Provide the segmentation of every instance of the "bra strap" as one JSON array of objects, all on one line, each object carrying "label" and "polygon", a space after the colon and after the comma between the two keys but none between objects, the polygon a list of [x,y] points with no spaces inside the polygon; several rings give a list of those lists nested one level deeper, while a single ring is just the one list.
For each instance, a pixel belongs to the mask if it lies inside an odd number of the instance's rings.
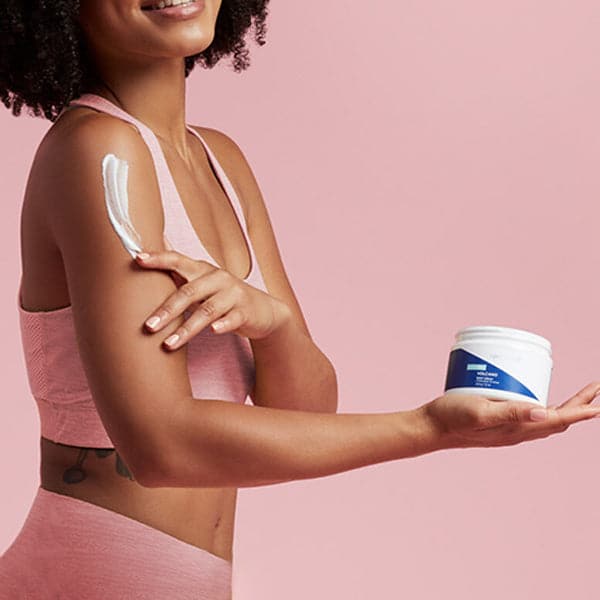
[{"label": "bra strap", "polygon": [[172,224],[182,217],[178,213],[179,208],[177,200],[178,194],[167,164],[163,151],[155,134],[149,127],[116,105],[101,96],[90,93],[85,93],[68,104],[86,106],[112,115],[132,124],[136,127],[151,153],[159,187],[164,218],[164,228],[163,235],[167,249],[173,246],[169,241]]},{"label": "bra strap", "polygon": [[195,129],[188,125],[187,129],[199,139],[204,147],[210,162],[215,170],[218,178],[222,185],[228,198],[230,198],[234,209],[238,217],[239,221],[247,234],[247,225],[241,204],[238,196],[229,178],[218,160],[201,134]]}]

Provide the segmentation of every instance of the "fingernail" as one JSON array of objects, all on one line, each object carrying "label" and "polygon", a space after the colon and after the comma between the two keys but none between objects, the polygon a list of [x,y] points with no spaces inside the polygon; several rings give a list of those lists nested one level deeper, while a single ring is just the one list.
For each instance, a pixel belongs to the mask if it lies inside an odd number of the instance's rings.
[{"label": "fingernail", "polygon": [[165,342],[167,345],[171,345],[175,343],[179,338],[179,335],[177,334],[172,334],[172,335],[167,338],[166,338]]},{"label": "fingernail", "polygon": [[151,317],[145,322],[148,327],[152,329],[153,328],[160,322],[160,317],[155,315]]},{"label": "fingernail", "polygon": [[535,408],[530,411],[530,419],[536,421],[541,421],[546,420],[547,416],[547,412],[545,409],[539,408]]},{"label": "fingernail", "polygon": [[149,254],[145,252],[140,252],[142,253],[137,253],[136,257],[142,260],[147,260],[150,256]]}]

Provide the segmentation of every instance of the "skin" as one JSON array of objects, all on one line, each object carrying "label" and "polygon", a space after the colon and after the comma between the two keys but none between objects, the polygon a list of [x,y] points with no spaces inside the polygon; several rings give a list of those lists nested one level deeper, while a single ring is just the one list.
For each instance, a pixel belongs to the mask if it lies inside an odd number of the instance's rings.
[{"label": "skin", "polygon": [[[156,133],[193,226],[218,267],[165,249],[160,198],[150,156],[133,125],[84,107],[71,108],[53,125],[35,154],[22,212],[23,304],[27,310],[50,310],[71,304],[81,356],[99,414],[116,448],[84,449],[41,439],[41,486],[120,512],[231,561],[237,488],[327,475],[384,461],[404,458],[445,448],[514,444],[558,433],[600,411],[589,407],[600,382],[593,382],[563,404],[548,411],[543,421],[531,422],[531,406],[521,402],[497,402],[478,396],[442,396],[414,410],[372,414],[337,414],[337,382],[332,364],[314,343],[287,276],[260,190],[241,149],[226,135],[213,129],[198,127],[230,177],[242,201],[251,239],[269,294],[253,289],[241,280],[251,266],[242,232],[197,140],[185,130],[185,86],[182,59],[210,45],[220,2],[206,0],[206,10],[193,20],[159,25],[149,20],[132,0],[83,0],[81,18],[98,71],[98,85],[89,91],[103,95],[142,121]],[[192,397],[186,366],[186,343],[202,326],[226,318],[229,330],[250,339],[256,365],[256,384],[251,394],[252,406]],[[108,151],[130,162],[130,216],[152,258],[131,260],[106,219],[102,188],[98,179],[98,164]],[[156,312],[169,315],[154,333],[144,322]],[[170,350],[163,341],[176,330],[187,335]],[[183,309],[196,302],[199,306],[186,324]]]},{"label": "skin", "polygon": [[[287,373],[287,404],[317,411],[335,411],[337,404],[335,373],[330,363],[314,344],[286,274],[259,188],[244,155],[232,139],[213,129],[195,126],[210,146],[230,178],[240,198],[253,245],[266,284],[273,297],[251,287],[235,277],[248,273],[249,257],[239,225],[198,141],[185,130],[185,91],[182,57],[202,50],[211,43],[220,2],[207,1],[205,9],[198,18],[159,27],[147,18],[135,2],[83,1],[80,19],[100,73],[97,87],[87,90],[104,96],[148,124],[157,135],[191,221],[206,248],[224,269],[219,271],[260,299],[252,302],[252,313],[267,315],[272,329],[286,321],[286,327],[279,328],[281,342],[310,361],[312,368],[301,372],[292,360],[270,360],[281,344],[273,345],[275,336],[256,343],[257,384],[250,397],[257,405],[282,402],[268,391],[275,378]],[[44,488],[96,503],[149,524],[231,561],[236,488],[155,490],[140,486],[119,450],[78,448],[41,438],[41,480]],[[66,197],[72,185],[89,188],[90,176],[55,181],[64,164],[75,165],[81,152],[98,137],[110,135],[105,125],[114,119],[83,107],[73,108],[66,112],[51,128],[38,149],[29,179],[22,216],[23,250],[23,305],[30,310],[49,310],[71,304],[68,286],[76,283],[65,271],[86,270],[83,262],[71,261],[65,238],[74,239],[62,225],[78,220],[71,209],[76,194]],[[137,130],[121,121],[112,124],[116,140],[108,145],[118,149],[120,136],[144,179],[152,167],[146,147],[139,143]],[[157,189],[132,180],[131,185],[153,201],[133,203],[131,216],[151,249],[162,246],[149,225],[135,212],[160,211]],[[122,263],[122,249],[110,248]],[[279,305],[277,322],[273,321],[273,305]],[[308,376],[321,383],[303,385]],[[146,369],[140,376],[151,381]],[[115,96],[101,84],[105,80]],[[177,359],[181,366],[185,359],[183,354]],[[79,173],[74,167],[69,174],[75,176]]]}]

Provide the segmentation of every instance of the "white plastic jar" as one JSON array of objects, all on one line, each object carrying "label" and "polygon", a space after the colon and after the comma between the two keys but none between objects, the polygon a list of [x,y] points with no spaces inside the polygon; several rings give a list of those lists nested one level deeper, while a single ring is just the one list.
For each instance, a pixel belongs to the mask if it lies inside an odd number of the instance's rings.
[{"label": "white plastic jar", "polygon": [[553,363],[550,342],[544,337],[524,330],[497,326],[471,326],[459,330],[455,335],[456,343],[452,346],[449,359],[444,393],[479,394],[493,399],[516,400],[531,402],[546,407]]}]

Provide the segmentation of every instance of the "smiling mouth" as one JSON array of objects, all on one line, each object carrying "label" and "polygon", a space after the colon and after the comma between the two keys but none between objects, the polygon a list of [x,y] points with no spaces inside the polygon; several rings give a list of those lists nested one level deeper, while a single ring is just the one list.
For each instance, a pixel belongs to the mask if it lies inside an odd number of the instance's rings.
[{"label": "smiling mouth", "polygon": [[141,6],[141,9],[147,11],[158,10],[166,8],[180,6],[184,6],[194,4],[196,0],[160,0],[154,3]]}]

